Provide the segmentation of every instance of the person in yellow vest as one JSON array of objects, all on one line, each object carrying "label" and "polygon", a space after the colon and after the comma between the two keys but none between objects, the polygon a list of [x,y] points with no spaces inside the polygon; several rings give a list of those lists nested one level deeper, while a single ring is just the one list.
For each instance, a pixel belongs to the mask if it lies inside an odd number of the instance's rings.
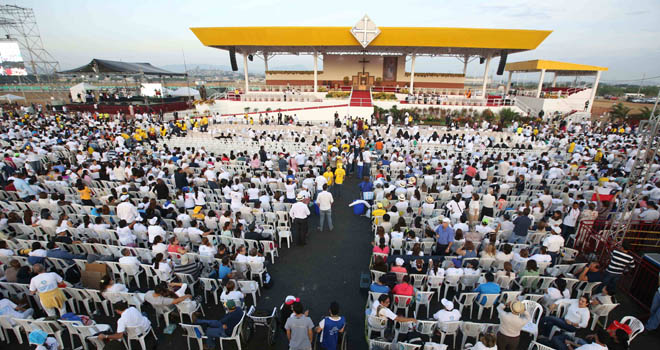
[{"label": "person in yellow vest", "polygon": [[335,193],[338,199],[339,198],[341,197],[341,188],[343,184],[346,173],[346,172],[343,168],[342,162],[341,164],[340,162],[341,158],[337,156],[337,168],[334,173],[335,185]]},{"label": "person in yellow vest", "polygon": [[625,129],[623,126],[619,128],[619,133],[625,133]]},{"label": "person in yellow vest", "polygon": [[329,167],[327,167],[326,171],[323,175],[327,182],[329,188],[333,185],[334,181],[334,175],[331,168]]},{"label": "person in yellow vest", "polygon": [[165,137],[167,133],[167,130],[163,124],[160,129],[160,131],[161,137]]},{"label": "person in yellow vest", "polygon": [[193,127],[193,129],[195,129],[199,130],[200,128],[200,124],[199,120],[195,120]]},{"label": "person in yellow vest", "polygon": [[208,124],[209,122],[207,116],[203,116],[203,118],[201,120],[201,130],[202,132],[206,132],[208,129]]},{"label": "person in yellow vest", "polygon": [[327,146],[327,151],[328,153],[332,151],[331,150],[333,146],[333,145],[330,141]]},{"label": "person in yellow vest", "polygon": [[338,155],[336,158],[336,165],[337,169],[338,167],[342,167],[343,165],[343,160],[342,156]]},{"label": "person in yellow vest", "polygon": [[523,130],[523,127],[521,126],[519,126],[516,131],[516,132],[518,135],[522,134]]},{"label": "person in yellow vest", "polygon": [[142,136],[140,132],[136,131],[133,136],[133,137],[137,142],[141,142],[142,140]]},{"label": "person in yellow vest", "polygon": [[568,153],[573,153],[576,146],[576,143],[574,142],[572,142],[569,144]]},{"label": "person in yellow vest", "polygon": [[375,225],[379,225],[382,218],[386,213],[385,209],[383,209],[383,204],[379,202],[380,203],[376,203],[377,209],[372,211],[371,215],[373,219],[373,221]]},{"label": "person in yellow vest", "polygon": [[366,140],[364,138],[360,137],[359,142],[360,148],[363,149],[364,149],[364,148],[366,144]]},{"label": "person in yellow vest", "polygon": [[603,154],[602,149],[598,149],[598,150],[594,158],[595,163],[596,162],[600,162],[603,156]]},{"label": "person in yellow vest", "polygon": [[409,115],[408,118],[408,125],[412,125],[413,119],[412,115]]}]

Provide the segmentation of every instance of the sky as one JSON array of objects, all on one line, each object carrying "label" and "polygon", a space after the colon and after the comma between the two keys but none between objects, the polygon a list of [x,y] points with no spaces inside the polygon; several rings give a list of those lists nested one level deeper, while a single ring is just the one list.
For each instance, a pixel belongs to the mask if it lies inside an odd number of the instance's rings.
[{"label": "sky", "polygon": [[[204,47],[188,28],[192,27],[217,26],[352,26],[366,13],[378,26],[461,27],[553,30],[551,34],[536,50],[509,55],[508,62],[536,59],[546,59],[609,67],[601,78],[603,82],[636,83],[645,74],[647,78],[660,76],[660,26],[656,25],[660,12],[660,0],[619,1],[607,0],[500,1],[444,0],[369,1],[229,0],[204,1],[200,0],[175,1],[171,0],[61,0],[25,0],[5,3],[34,9],[44,46],[60,63],[60,69],[74,68],[96,58],[130,61],[148,61],[158,66],[183,64],[184,56],[189,69],[198,64],[230,65],[227,51]],[[456,58],[418,58],[415,72],[461,72],[463,66]],[[312,56],[279,56],[269,61],[269,68],[297,66],[312,69]],[[468,66],[468,75],[483,75],[484,66],[475,61]],[[263,71],[263,62],[256,59],[247,67]],[[497,69],[496,59],[491,66],[491,75]],[[539,79],[530,73],[520,78]]]}]

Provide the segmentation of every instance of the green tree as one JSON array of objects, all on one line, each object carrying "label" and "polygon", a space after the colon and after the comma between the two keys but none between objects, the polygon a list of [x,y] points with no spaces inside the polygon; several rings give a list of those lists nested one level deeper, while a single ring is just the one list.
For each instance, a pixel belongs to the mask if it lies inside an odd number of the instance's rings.
[{"label": "green tree", "polygon": [[[639,113],[640,119],[644,120],[649,119],[650,119],[652,111],[652,109],[646,106],[642,108],[641,109]],[[658,110],[657,109],[655,113],[656,117],[659,113]]]},{"label": "green tree", "polygon": [[505,108],[499,111],[499,120],[501,124],[505,127],[512,123],[515,120],[520,117],[519,113],[514,111],[510,108]]},{"label": "green tree", "polygon": [[626,106],[622,103],[618,103],[611,108],[610,113],[610,118],[612,121],[617,120],[625,120],[632,109]]}]

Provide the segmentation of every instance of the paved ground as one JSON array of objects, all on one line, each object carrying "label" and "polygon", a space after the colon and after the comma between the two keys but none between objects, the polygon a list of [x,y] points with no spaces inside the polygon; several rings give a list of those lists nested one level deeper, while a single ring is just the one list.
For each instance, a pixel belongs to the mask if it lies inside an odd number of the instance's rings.
[{"label": "paved ground", "polygon": [[[306,309],[310,309],[310,315],[316,324],[326,314],[330,301],[336,301],[340,304],[341,312],[347,319],[347,349],[354,350],[367,349],[364,333],[364,308],[367,295],[359,290],[360,272],[366,272],[368,268],[371,237],[368,220],[354,215],[348,205],[356,196],[357,180],[348,179],[343,190],[345,196],[335,202],[333,212],[334,232],[318,232],[316,228],[319,217],[313,216],[310,223],[310,238],[307,246],[280,249],[280,258],[268,269],[274,281],[272,288],[264,291],[258,303],[258,309],[268,310],[280,306],[286,296],[291,294],[300,297]],[[162,328],[156,330],[162,341],[160,349],[185,349],[187,345],[180,328],[172,335],[162,335]],[[646,319],[643,311],[624,296],[618,296],[622,306],[614,311],[611,319],[619,319],[627,314]],[[634,340],[632,349],[656,349],[660,338],[657,333],[644,333]],[[260,330],[252,336],[247,346],[248,350],[264,350],[264,332]],[[206,318],[219,318],[223,312],[219,306],[210,305],[206,309]],[[284,333],[280,331],[273,349],[287,349],[288,345]],[[116,326],[116,319],[100,316],[96,320]],[[124,349],[123,345],[117,342],[112,342],[105,349]],[[27,345],[17,346],[12,335],[12,349],[27,349]],[[526,349],[530,338],[525,336],[519,349]],[[226,343],[224,349],[234,349],[231,343]],[[64,349],[70,349],[66,335]],[[464,319],[469,319],[467,308],[464,312]],[[434,297],[433,311],[438,308]],[[496,316],[488,322],[498,322]],[[196,349],[196,344],[192,344],[192,349]],[[171,322],[179,322],[177,318]],[[134,347],[140,346],[135,342]],[[8,348],[4,344],[1,348]]]}]

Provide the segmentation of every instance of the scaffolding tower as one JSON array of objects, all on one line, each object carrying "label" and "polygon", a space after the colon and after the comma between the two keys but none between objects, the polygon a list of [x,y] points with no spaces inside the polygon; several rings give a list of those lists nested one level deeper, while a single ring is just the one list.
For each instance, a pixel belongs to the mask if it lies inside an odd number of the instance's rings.
[{"label": "scaffolding tower", "polygon": [[21,7],[13,5],[0,5],[0,26],[3,30],[6,37],[17,41],[25,59],[26,66],[30,67],[38,82],[40,75],[44,75],[53,76],[59,69],[59,64],[55,58],[44,48],[33,9]]},{"label": "scaffolding tower", "polygon": [[648,121],[641,121],[637,132],[639,137],[637,152],[634,157],[634,161],[628,178],[628,182],[620,196],[621,196],[616,212],[611,214],[606,226],[606,237],[617,245],[621,244],[630,228],[633,217],[633,211],[644,196],[642,193],[654,174],[652,170],[660,145],[660,111],[657,111],[658,100],[660,100],[660,90]]}]

